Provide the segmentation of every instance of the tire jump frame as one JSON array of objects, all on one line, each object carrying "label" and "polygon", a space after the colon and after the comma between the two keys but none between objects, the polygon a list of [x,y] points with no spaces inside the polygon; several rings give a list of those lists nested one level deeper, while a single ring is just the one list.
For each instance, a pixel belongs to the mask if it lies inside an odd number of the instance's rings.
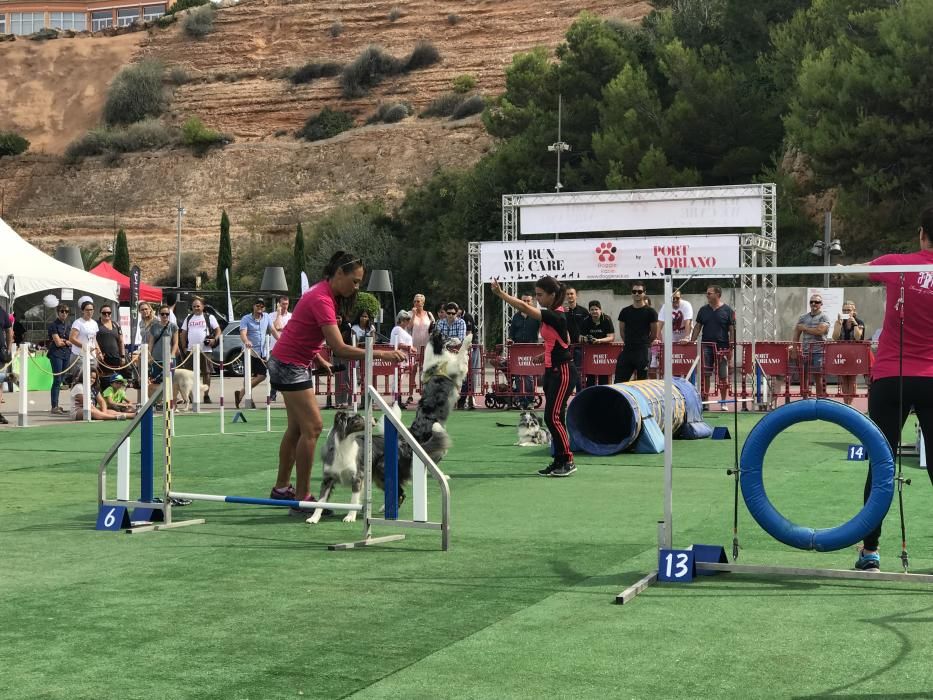
[{"label": "tire jump frame", "polygon": [[[376,537],[372,533],[373,525],[440,530],[442,550],[448,550],[450,545],[450,491],[446,476],[430,458],[404,425],[393,413],[372,382],[373,339],[369,336],[366,340],[366,392],[364,398],[365,421],[363,503],[344,503],[288,500],[183,492],[172,489],[172,401],[164,401],[164,446],[162,499],[157,501],[153,496],[153,415],[155,402],[164,394],[171,396],[172,388],[171,373],[165,373],[164,383],[159,386],[104,456],[98,469],[98,507],[122,507],[135,509],[134,515],[143,515],[125,531],[132,533],[156,531],[206,523],[204,518],[177,521],[173,519],[172,499],[274,507],[296,507],[308,511],[308,516],[316,508],[363,513],[363,537],[358,541],[329,545],[330,550],[348,549],[405,539],[405,534],[395,534]],[[140,499],[107,499],[107,466],[136,428],[140,426],[141,440]],[[383,413],[386,428],[385,481],[385,517],[374,517],[372,507],[372,448],[374,403]],[[414,510],[413,520],[398,520],[398,438],[410,443],[413,454],[413,472],[412,483]],[[427,477],[428,473],[439,483],[441,498],[441,522],[430,522],[427,517]]]},{"label": "tire jump frame", "polygon": [[[778,540],[797,548],[821,551],[844,548],[862,539],[881,523],[891,503],[896,482],[899,490],[905,481],[895,474],[893,453],[879,428],[868,418],[850,407],[825,400],[811,400],[785,405],[770,412],[749,434],[736,470],[727,470],[738,479],[746,506],[759,525]],[[779,514],[768,501],[763,485],[761,471],[765,451],[778,433],[793,424],[809,420],[826,420],[846,428],[860,438],[873,457],[871,494],[864,507],[855,517],[835,528],[820,530],[795,525]],[[717,545],[704,548],[723,551],[723,555],[719,562],[695,561],[696,573],[732,573],[762,576],[785,576],[890,581],[933,584],[933,574],[908,573],[758,565],[741,565],[726,560],[723,549]],[[674,278],[745,276],[776,276],[780,274],[864,274],[928,272],[929,266],[905,265],[865,265],[809,267],[777,267],[752,265],[747,267],[704,269],[664,269],[664,298],[669,300],[674,290]],[[673,420],[670,412],[664,412],[664,519],[658,521],[658,551],[673,549]],[[673,340],[670,324],[664,324],[664,406],[673,406],[673,392],[671,355]],[[639,579],[615,597],[616,603],[623,604],[632,600],[659,580],[656,570]]]}]

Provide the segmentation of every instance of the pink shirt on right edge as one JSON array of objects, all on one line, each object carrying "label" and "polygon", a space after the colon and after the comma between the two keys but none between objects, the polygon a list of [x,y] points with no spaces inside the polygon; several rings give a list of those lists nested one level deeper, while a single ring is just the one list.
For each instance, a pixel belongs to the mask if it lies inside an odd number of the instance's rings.
[{"label": "pink shirt on right edge", "polygon": [[[933,266],[929,272],[904,273],[903,377],[933,377]],[[901,278],[900,273],[876,273],[868,276],[872,281],[883,282],[886,288],[886,309],[875,363],[872,369],[873,380],[900,375],[900,311],[895,307],[900,296]],[[913,253],[884,255],[870,262],[871,265],[933,265],[933,250],[924,250]]]}]

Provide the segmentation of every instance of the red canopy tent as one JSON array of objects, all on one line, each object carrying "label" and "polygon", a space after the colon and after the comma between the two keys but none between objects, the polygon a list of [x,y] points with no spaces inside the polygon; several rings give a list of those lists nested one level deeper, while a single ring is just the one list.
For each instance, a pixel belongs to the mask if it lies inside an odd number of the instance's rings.
[{"label": "red canopy tent", "polygon": [[[122,274],[107,262],[102,262],[90,271],[93,274],[118,282],[120,289],[120,296],[119,301],[127,303],[130,299],[130,281],[128,276]],[[162,289],[160,288],[141,283],[139,293],[140,298],[139,301],[162,302]]]}]

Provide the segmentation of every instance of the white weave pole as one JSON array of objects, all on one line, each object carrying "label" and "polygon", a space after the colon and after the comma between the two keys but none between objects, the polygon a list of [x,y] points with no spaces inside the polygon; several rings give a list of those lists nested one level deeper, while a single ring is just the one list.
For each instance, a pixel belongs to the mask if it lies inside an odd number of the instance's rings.
[{"label": "white weave pole", "polygon": [[270,374],[268,370],[268,365],[269,351],[268,351],[270,336],[266,335],[263,342],[264,347],[263,352],[267,362],[266,367],[266,389],[267,393],[266,398],[266,432],[271,432],[271,395],[272,391]]},{"label": "white weave pole", "polygon": [[148,343],[143,343],[140,348],[139,362],[140,388],[140,406],[144,405],[148,402],[149,396],[149,367],[150,363]]},{"label": "white weave pole", "polygon": [[200,370],[201,364],[201,347],[199,343],[193,348],[192,355],[194,382],[194,386],[192,390],[193,413],[201,413],[201,397],[202,399]]},{"label": "white weave pole", "polygon": [[251,382],[252,372],[252,353],[250,348],[243,346],[243,352],[244,368],[243,375],[244,387],[242,399],[244,408],[256,408],[252,398],[252,386]]},{"label": "white weave pole", "polygon": [[28,427],[28,365],[29,361],[28,350],[25,342],[19,345],[20,362],[19,363],[19,390],[18,413],[18,427]]},{"label": "white weave pole", "polygon": [[[359,382],[358,370],[359,364],[356,360],[352,362],[351,381],[351,399],[353,407],[353,414],[357,413],[359,409],[359,403],[357,393]],[[357,347],[357,339],[355,333],[351,338],[351,344],[353,347]]]},{"label": "white weave pole", "polygon": [[224,345],[224,336],[222,332],[219,341],[220,369],[219,373],[220,381],[219,406],[220,428],[220,433],[225,434],[225,426],[224,422],[225,418],[224,393],[225,364]]},{"label": "white weave pole", "polygon": [[85,343],[82,349],[81,357],[82,361],[83,403],[83,419],[86,423],[91,421],[91,403],[90,380],[90,352],[89,343]]},{"label": "white weave pole", "polygon": [[162,341],[162,370],[163,396],[169,421],[170,436],[175,437],[175,421],[173,381],[171,361],[171,353],[170,336],[163,336]]},{"label": "white weave pole", "polygon": [[130,501],[130,475],[131,453],[131,437],[127,436],[125,440],[121,443],[118,449],[117,486],[117,500],[126,501]]}]

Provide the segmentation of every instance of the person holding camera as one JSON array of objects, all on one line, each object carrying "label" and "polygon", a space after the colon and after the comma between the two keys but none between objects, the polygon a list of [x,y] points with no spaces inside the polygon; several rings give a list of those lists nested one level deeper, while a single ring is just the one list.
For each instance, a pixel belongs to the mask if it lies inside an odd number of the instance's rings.
[{"label": "person holding camera", "polygon": [[[865,336],[865,323],[857,317],[855,303],[847,299],[843,304],[842,313],[837,316],[832,333],[832,340],[837,341],[862,341]],[[856,387],[856,376],[839,376],[838,381],[838,389],[847,405],[851,405],[854,399]]]},{"label": "person holding camera", "polygon": [[[615,330],[611,318],[602,313],[601,302],[597,300],[593,300],[588,303],[589,317],[580,324],[580,342],[586,344],[611,344],[615,339]],[[609,384],[609,375],[586,375],[584,383],[586,387],[593,386],[597,384]]]},{"label": "person holding camera", "polygon": [[[201,347],[200,362],[200,370],[201,376],[209,381],[213,368],[211,357],[212,349],[219,344],[221,332],[220,324],[214,316],[204,313],[204,299],[199,296],[194,296],[191,303],[191,312],[184,320],[180,329],[180,337],[182,352],[187,353],[192,352],[195,347]],[[193,359],[187,360],[180,366],[186,368],[192,368]],[[204,395],[204,403],[212,403],[208,390]]]}]

